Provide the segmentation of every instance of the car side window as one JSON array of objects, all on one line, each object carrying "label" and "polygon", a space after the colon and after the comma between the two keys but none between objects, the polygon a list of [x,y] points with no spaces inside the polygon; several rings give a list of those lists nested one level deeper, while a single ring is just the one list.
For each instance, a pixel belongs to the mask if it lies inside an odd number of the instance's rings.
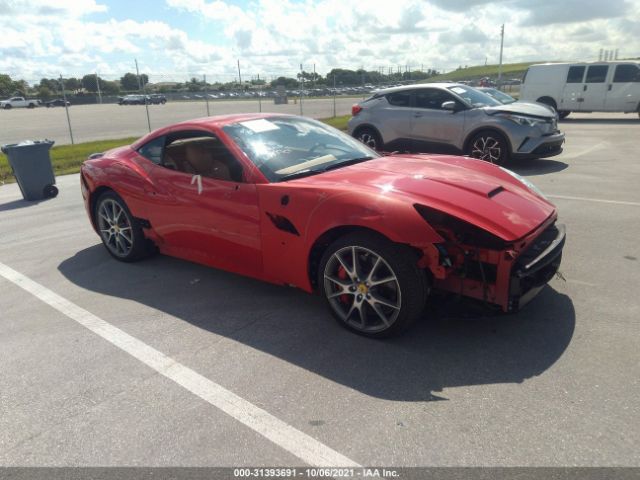
[{"label": "car side window", "polygon": [[617,65],[616,68],[613,81],[615,83],[640,82],[640,67],[632,64],[624,64],[620,65]]},{"label": "car side window", "polygon": [[570,66],[568,73],[566,83],[582,83],[584,76],[585,66]]},{"label": "car side window", "polygon": [[387,95],[387,100],[390,104],[394,106],[405,107],[410,107],[410,92],[406,91],[401,91],[392,93]]},{"label": "car side window", "polygon": [[155,164],[159,166],[162,162],[164,145],[165,145],[165,136],[160,136],[148,142],[139,148],[137,151],[140,155],[146,158]]},{"label": "car side window", "polygon": [[243,167],[236,158],[216,136],[207,132],[197,131],[185,131],[168,134],[162,157],[162,165],[181,172],[231,182],[243,182]]},{"label": "car side window", "polygon": [[608,65],[592,65],[588,67],[587,72],[586,79],[586,83],[603,83],[605,82],[608,70]]},{"label": "car side window", "polygon": [[416,91],[414,95],[414,106],[418,108],[442,110],[442,103],[449,101],[455,101],[458,103],[452,95],[444,91],[437,89],[422,89]]}]

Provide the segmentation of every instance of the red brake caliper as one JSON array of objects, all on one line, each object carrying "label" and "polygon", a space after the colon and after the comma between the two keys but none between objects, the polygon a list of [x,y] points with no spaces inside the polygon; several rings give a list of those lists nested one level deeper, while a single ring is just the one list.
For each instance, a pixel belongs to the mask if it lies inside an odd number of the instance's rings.
[{"label": "red brake caliper", "polygon": [[[338,270],[338,278],[342,280],[344,280],[348,279],[348,275],[346,271],[343,266],[340,266]],[[349,296],[346,294],[344,294],[339,296],[340,301],[344,304],[348,304],[349,302]]]}]

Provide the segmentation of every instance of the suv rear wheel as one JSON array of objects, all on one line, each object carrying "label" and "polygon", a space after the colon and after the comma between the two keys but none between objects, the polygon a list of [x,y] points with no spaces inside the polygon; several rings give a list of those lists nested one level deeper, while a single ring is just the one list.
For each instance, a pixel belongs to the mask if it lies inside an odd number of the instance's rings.
[{"label": "suv rear wheel", "polygon": [[355,138],[372,149],[377,150],[382,149],[382,140],[379,134],[375,129],[368,127],[362,127],[364,128],[358,129],[354,135]]}]

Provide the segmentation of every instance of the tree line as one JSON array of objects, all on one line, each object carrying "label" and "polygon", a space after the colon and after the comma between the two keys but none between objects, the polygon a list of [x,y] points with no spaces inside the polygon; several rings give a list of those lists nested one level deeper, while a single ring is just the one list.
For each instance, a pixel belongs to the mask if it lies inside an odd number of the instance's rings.
[{"label": "tree line", "polygon": [[58,78],[43,78],[37,83],[30,85],[23,79],[13,79],[8,75],[0,73],[0,97],[17,96],[36,96],[44,100],[62,95],[62,88],[67,94],[80,95],[90,94],[95,95],[99,92],[106,96],[139,91],[147,87],[149,91],[164,93],[183,91],[195,92],[206,90],[234,90],[283,86],[288,89],[296,89],[303,85],[307,88],[330,88],[334,86],[354,86],[370,84],[377,85],[402,81],[415,81],[427,79],[439,73],[434,69],[384,73],[380,70],[365,70],[333,69],[323,76],[315,72],[302,71],[295,76],[280,76],[268,82],[258,77],[243,81],[241,85],[237,80],[226,82],[217,81],[210,83],[195,77],[186,82],[164,82],[158,85],[150,84],[148,74],[137,75],[129,71],[117,80],[106,80],[94,74],[87,74],[80,78],[72,77],[62,79]]},{"label": "tree line", "polygon": [[0,73],[0,97],[15,96],[36,96],[44,100],[54,97],[62,97],[62,88],[68,94],[95,94],[100,93],[106,95],[116,95],[122,92],[128,92],[137,91],[149,83],[149,77],[145,74],[137,75],[133,73],[127,73],[118,80],[110,81],[93,74],[87,74],[80,78],[73,77],[65,78],[42,78],[38,83],[30,85],[24,80],[14,80],[8,75]]}]

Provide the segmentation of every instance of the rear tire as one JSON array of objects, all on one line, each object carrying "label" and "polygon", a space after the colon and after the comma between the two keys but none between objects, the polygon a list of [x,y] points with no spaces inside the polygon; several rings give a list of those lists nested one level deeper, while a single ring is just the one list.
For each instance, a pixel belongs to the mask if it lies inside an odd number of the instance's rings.
[{"label": "rear tire", "polygon": [[7,103],[4,107],[4,109],[8,109],[7,110],[12,108],[12,105],[8,104]]},{"label": "rear tire", "polygon": [[339,238],[327,248],[320,262],[318,285],[332,315],[344,327],[358,334],[374,338],[383,338],[399,334],[411,326],[423,313],[429,291],[427,276],[417,265],[418,257],[409,247],[396,244],[379,235],[359,232]]},{"label": "rear tire", "polygon": [[354,137],[362,143],[366,145],[374,150],[381,150],[383,146],[382,138],[376,130],[370,127],[365,127],[355,130]]},{"label": "rear tire", "polygon": [[466,154],[473,158],[484,160],[499,165],[504,165],[509,158],[509,149],[507,141],[504,136],[494,131],[483,131],[474,135],[467,145]]},{"label": "rear tire", "polygon": [[123,199],[113,191],[107,191],[100,195],[95,203],[94,216],[94,222],[105,247],[110,254],[119,261],[131,262],[141,259],[149,254],[148,243],[140,226],[131,213]]},{"label": "rear tire", "polygon": [[560,119],[564,119],[569,116],[571,112],[569,111],[559,111],[558,114]]}]

